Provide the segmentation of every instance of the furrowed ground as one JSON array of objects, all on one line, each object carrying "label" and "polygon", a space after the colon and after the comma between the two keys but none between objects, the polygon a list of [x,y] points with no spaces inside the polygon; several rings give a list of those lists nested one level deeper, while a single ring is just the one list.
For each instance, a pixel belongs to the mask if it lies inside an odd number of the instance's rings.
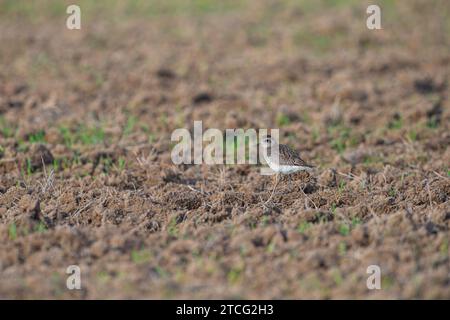
[{"label": "furrowed ground", "polygon": [[[66,30],[66,1],[0,1],[0,298],[450,298],[449,228],[450,224],[450,113],[449,109],[450,53],[450,5],[448,1],[381,1],[383,30],[371,31],[366,28],[367,3],[359,1],[180,1],[78,1],[82,12],[82,30]],[[273,185],[272,177],[260,175],[258,165],[174,165],[171,160],[171,133],[178,128],[192,128],[195,120],[202,120],[205,128],[280,128],[280,140],[301,152],[303,158],[318,167],[316,174],[297,173],[293,189],[283,180],[270,205],[264,205]],[[82,290],[66,289],[66,269],[70,264],[81,267]],[[367,266],[379,265],[382,273],[381,290],[367,290]]]}]

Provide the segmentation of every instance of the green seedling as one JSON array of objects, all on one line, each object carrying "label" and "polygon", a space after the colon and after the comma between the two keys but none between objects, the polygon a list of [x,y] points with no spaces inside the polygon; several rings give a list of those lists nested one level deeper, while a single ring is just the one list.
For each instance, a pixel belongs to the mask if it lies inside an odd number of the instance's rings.
[{"label": "green seedling", "polygon": [[176,219],[174,218],[172,218],[169,223],[167,229],[168,234],[173,237],[178,237],[179,231],[177,225]]},{"label": "green seedling", "polygon": [[164,278],[168,276],[168,272],[165,271],[162,267],[158,266],[157,266],[154,268],[156,273],[162,278]]},{"label": "green seedling", "polygon": [[54,173],[55,171],[56,173],[59,169],[59,161],[56,159],[54,159],[52,165]]},{"label": "green seedling", "polygon": [[332,214],[334,215],[336,211],[337,207],[337,206],[334,202],[333,204],[332,202],[331,207],[330,209]]},{"label": "green seedling", "polygon": [[35,230],[36,232],[41,233],[45,232],[47,229],[47,228],[43,222],[42,221],[36,226]]},{"label": "green seedling", "polygon": [[319,134],[319,129],[316,127],[314,127],[312,131],[312,138],[314,143],[318,141],[320,135]]},{"label": "green seedling", "polygon": [[15,223],[13,223],[9,226],[8,233],[9,237],[11,240],[15,240],[17,237],[17,227]]},{"label": "green seedling", "polygon": [[397,117],[390,122],[389,121],[388,127],[389,129],[393,129],[397,130],[402,128],[403,124],[403,121],[401,117]]},{"label": "green seedling", "polygon": [[434,116],[432,117],[428,120],[427,121],[426,126],[431,129],[435,129],[438,128],[439,124],[439,123],[438,119]]},{"label": "green seedling", "polygon": [[337,125],[328,128],[328,132],[331,136],[335,137],[330,141],[330,146],[340,154],[341,154],[346,150],[347,146],[354,144],[350,138],[351,129],[341,125]]},{"label": "green seedling", "polygon": [[410,140],[414,142],[415,141],[417,141],[417,132],[413,129],[411,130],[410,130],[408,135]]},{"label": "green seedling", "polygon": [[133,250],[131,253],[131,258],[134,263],[139,264],[145,263],[149,261],[150,261],[151,255],[149,251],[142,249],[144,250]]},{"label": "green seedling", "polygon": [[167,114],[163,113],[158,117],[158,122],[162,124],[163,126],[167,127],[168,125],[168,118]]},{"label": "green seedling", "polygon": [[390,187],[389,192],[388,190],[388,195],[391,197],[395,197],[397,193],[396,189],[394,187]]},{"label": "green seedling", "polygon": [[105,284],[109,282],[111,278],[111,277],[108,273],[104,271],[100,271],[97,275],[97,277],[100,283]]},{"label": "green seedling", "polygon": [[279,113],[276,120],[278,126],[281,127],[289,125],[291,122],[291,121],[287,115]]},{"label": "green seedling", "polygon": [[132,115],[127,118],[127,121],[124,128],[124,135],[128,135],[132,133],[137,123],[137,118],[134,116]]},{"label": "green seedling", "polygon": [[276,247],[276,245],[274,241],[271,241],[267,247],[267,253],[273,253]]},{"label": "green seedling", "polygon": [[123,157],[119,157],[118,162],[118,167],[119,171],[123,171],[125,169],[126,161]]},{"label": "green seedling", "polygon": [[339,270],[335,270],[333,273],[333,278],[336,285],[338,286],[342,284],[343,280],[342,276]]},{"label": "green seedling", "polygon": [[31,160],[30,158],[26,158],[26,173],[29,177],[31,175],[33,171],[32,167]]},{"label": "green seedling", "polygon": [[357,217],[353,217],[351,222],[352,228],[353,228],[362,223],[362,221]]},{"label": "green seedling", "polygon": [[7,123],[5,119],[1,116],[0,117],[0,131],[3,137],[8,138],[13,137],[15,132],[14,128]]},{"label": "green seedling", "polygon": [[350,227],[346,224],[341,224],[339,227],[339,233],[343,236],[347,236],[350,232]]},{"label": "green seedling", "polygon": [[41,130],[37,132],[33,134],[32,134],[28,137],[28,141],[31,143],[41,143],[45,142],[45,132],[42,130]]},{"label": "green seedling", "polygon": [[346,182],[342,180],[342,181],[339,182],[338,188],[338,192],[341,193],[344,191],[346,184]]},{"label": "green seedling", "polygon": [[338,251],[341,256],[344,256],[347,252],[347,246],[345,242],[340,242],[338,246]]},{"label": "green seedling", "polygon": [[89,128],[87,128],[83,125],[78,128],[77,133],[78,138],[81,142],[81,143],[85,145],[89,145],[100,144],[104,142],[105,138],[105,134],[103,128],[99,127]]},{"label": "green seedling", "polygon": [[447,237],[446,240],[445,238],[439,248],[439,251],[442,256],[447,257],[448,257],[449,253],[449,241]]},{"label": "green seedling", "polygon": [[17,143],[18,143],[17,151],[22,152],[26,152],[28,150],[28,146],[22,139],[18,139]]},{"label": "green seedling", "polygon": [[59,131],[63,139],[63,141],[64,145],[70,148],[74,143],[75,141],[75,137],[74,135],[69,128],[63,126],[59,128]]},{"label": "green seedling", "polygon": [[312,227],[312,223],[304,221],[304,222],[301,223],[297,228],[298,233],[303,234]]},{"label": "green seedling", "polygon": [[100,163],[103,164],[103,172],[107,174],[109,173],[111,168],[113,164],[113,160],[109,157],[103,157],[100,159]]},{"label": "green seedling", "polygon": [[240,268],[233,268],[228,272],[227,277],[228,281],[230,284],[234,284],[238,282],[240,280],[241,276],[243,270]]}]

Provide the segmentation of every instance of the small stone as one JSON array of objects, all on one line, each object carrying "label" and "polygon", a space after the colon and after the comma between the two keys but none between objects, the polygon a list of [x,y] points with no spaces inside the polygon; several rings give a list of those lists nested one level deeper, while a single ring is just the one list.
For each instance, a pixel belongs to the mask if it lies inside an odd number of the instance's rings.
[{"label": "small stone", "polygon": [[162,68],[158,70],[157,70],[156,74],[159,78],[164,79],[172,79],[176,78],[176,77],[175,73],[171,70],[167,68]]},{"label": "small stone", "polygon": [[192,98],[192,102],[195,104],[199,104],[208,103],[212,102],[213,98],[212,95],[206,92],[203,92],[198,94]]}]

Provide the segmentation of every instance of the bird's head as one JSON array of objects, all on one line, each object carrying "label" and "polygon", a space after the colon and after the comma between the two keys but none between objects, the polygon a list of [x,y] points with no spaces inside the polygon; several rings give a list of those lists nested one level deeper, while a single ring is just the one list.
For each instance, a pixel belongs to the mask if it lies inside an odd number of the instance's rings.
[{"label": "bird's head", "polygon": [[271,148],[272,145],[276,144],[275,140],[269,135],[268,135],[261,139],[261,145],[262,147],[267,149]]}]

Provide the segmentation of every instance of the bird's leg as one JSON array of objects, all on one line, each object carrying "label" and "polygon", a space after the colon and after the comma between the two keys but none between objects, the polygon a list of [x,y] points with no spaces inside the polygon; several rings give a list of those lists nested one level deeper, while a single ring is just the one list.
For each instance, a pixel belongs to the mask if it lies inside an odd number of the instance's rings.
[{"label": "bird's leg", "polygon": [[277,173],[275,178],[276,180],[275,186],[274,187],[269,198],[267,199],[265,203],[267,203],[271,200],[273,196],[279,181],[278,177],[279,175],[279,173]]},{"label": "bird's leg", "polygon": [[288,186],[290,193],[292,190],[292,181],[291,176],[292,175],[288,174]]}]

